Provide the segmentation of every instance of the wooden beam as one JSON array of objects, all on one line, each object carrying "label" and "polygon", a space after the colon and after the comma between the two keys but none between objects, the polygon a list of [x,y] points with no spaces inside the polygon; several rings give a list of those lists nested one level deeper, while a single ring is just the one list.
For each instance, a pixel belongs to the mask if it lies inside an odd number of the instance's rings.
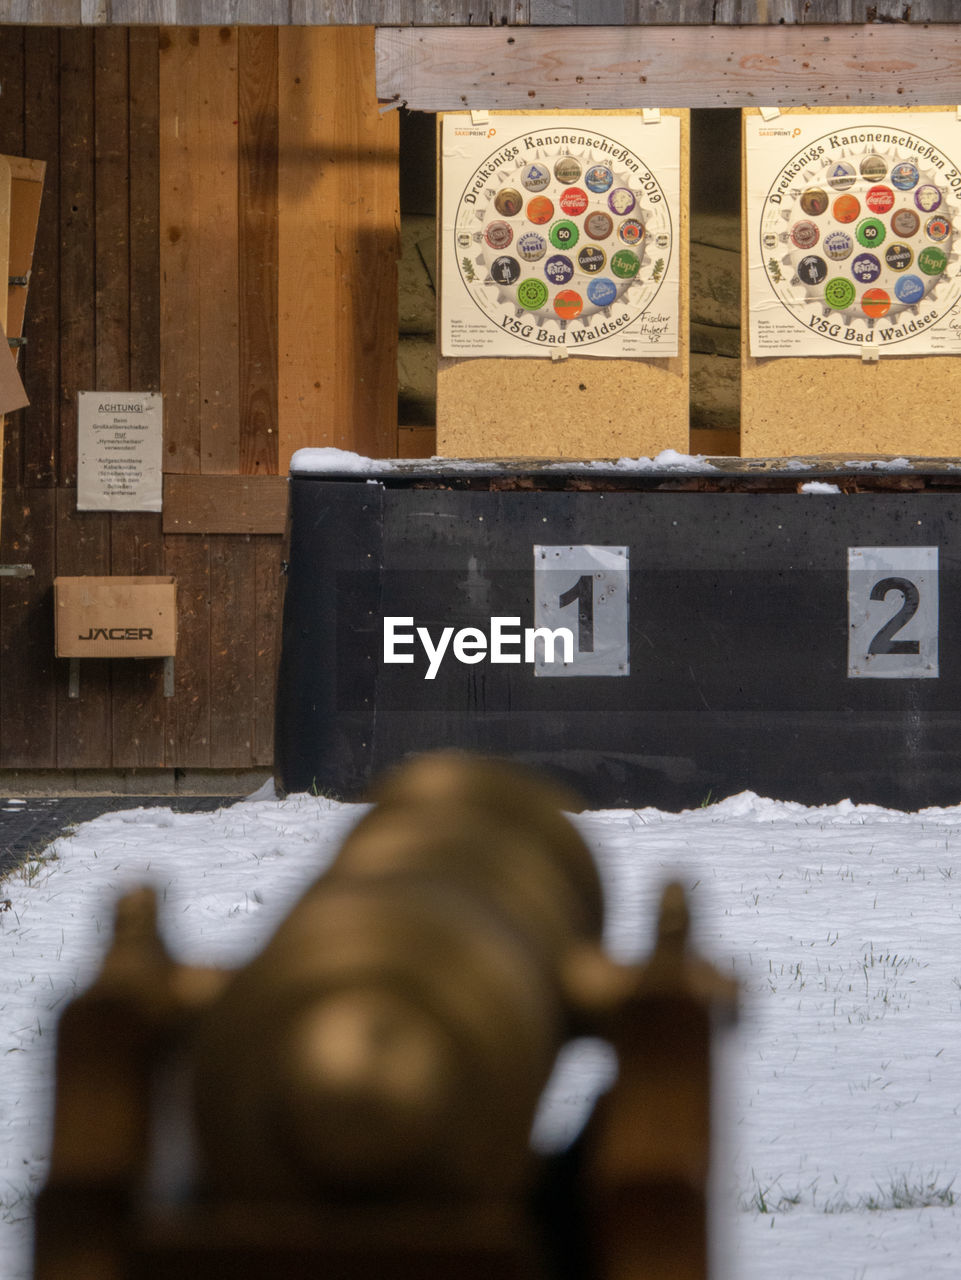
[{"label": "wooden beam", "polygon": [[474,0],[321,0],[0,0],[0,23],[43,25],[187,25],[415,25],[481,26],[522,25],[640,25],[668,20],[674,24],[712,24],[854,22],[932,23],[954,21],[957,0],[801,0],[489,0],[483,5]]},{"label": "wooden beam", "polygon": [[[441,17],[453,25],[527,23],[530,0],[489,0],[481,6],[474,0],[446,0],[442,5],[435,0],[0,0],[0,23],[44,25],[160,25],[164,26],[315,25],[358,25],[405,22],[429,24]],[[710,7],[712,0],[694,0]]]},{"label": "wooden beam", "polygon": [[163,533],[240,534],[281,534],[285,531],[287,500],[287,477],[272,475],[244,476],[206,476],[167,474],[164,480]]},{"label": "wooden beam", "polygon": [[333,446],[377,457],[390,456],[396,444],[397,398],[397,259],[399,255],[398,125],[395,112],[380,114],[374,91],[374,29],[367,27],[288,28],[278,33],[279,186],[278,195],[278,466],[285,473],[293,451],[305,446]]},{"label": "wooden beam", "polygon": [[853,26],[656,27],[452,28],[381,28],[376,35],[377,92],[379,100],[425,111],[476,109],[535,110],[677,107],[936,105],[961,101],[961,43],[956,25],[926,26],[889,24]]}]

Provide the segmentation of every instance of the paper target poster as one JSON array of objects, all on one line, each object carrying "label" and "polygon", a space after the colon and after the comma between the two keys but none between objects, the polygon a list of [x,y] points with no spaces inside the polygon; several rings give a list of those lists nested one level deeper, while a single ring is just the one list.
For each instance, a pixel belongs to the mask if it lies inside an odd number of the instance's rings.
[{"label": "paper target poster", "polygon": [[492,114],[486,124],[473,124],[470,115],[448,114],[442,120],[442,239],[441,352],[448,356],[550,356],[559,354],[607,357],[666,357],[678,354],[680,120],[667,114],[647,125],[640,115],[540,115]]},{"label": "paper target poster", "polygon": [[751,356],[821,356],[872,351],[896,355],[953,354],[961,352],[961,239],[961,124],[955,111],[879,113],[856,114],[783,114],[768,122],[761,116],[746,116],[750,343]]}]

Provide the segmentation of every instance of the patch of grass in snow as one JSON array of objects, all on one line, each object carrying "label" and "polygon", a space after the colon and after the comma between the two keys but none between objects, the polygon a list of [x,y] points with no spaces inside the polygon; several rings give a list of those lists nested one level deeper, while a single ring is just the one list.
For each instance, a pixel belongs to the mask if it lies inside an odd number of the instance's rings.
[{"label": "patch of grass in snow", "polygon": [[802,1195],[801,1190],[785,1191],[780,1184],[780,1180],[776,1179],[766,1186],[762,1186],[755,1174],[754,1179],[754,1186],[749,1192],[743,1193],[739,1199],[739,1205],[742,1210],[762,1214],[770,1214],[788,1211],[801,1203]]},{"label": "patch of grass in snow", "polygon": [[934,1207],[951,1207],[957,1203],[958,1197],[953,1189],[954,1177],[948,1183],[939,1186],[939,1175],[932,1174],[910,1182],[907,1175],[898,1175],[892,1178],[886,1188],[877,1183],[877,1191],[863,1198],[859,1207],[874,1211],[897,1209],[916,1209]]},{"label": "patch of grass in snow", "polygon": [[29,1188],[21,1188],[9,1187],[7,1191],[0,1195],[0,1221],[6,1222],[12,1225],[32,1218],[34,1210],[35,1193]]},{"label": "patch of grass in snow", "polygon": [[[914,1177],[907,1174],[893,1175],[885,1186],[877,1182],[875,1192],[850,1197],[840,1192],[826,1199],[819,1198],[816,1183],[811,1186],[810,1206],[826,1214],[837,1214],[868,1211],[878,1212],[895,1210],[952,1207],[959,1203],[959,1195],[954,1190],[954,1177],[945,1183],[938,1172]],[[753,1173],[753,1188],[739,1197],[739,1208],[743,1211],[767,1215],[787,1212],[804,1203],[804,1194],[801,1189],[785,1190],[778,1177],[764,1186]]]},{"label": "patch of grass in snow", "polygon": [[51,863],[59,861],[59,855],[52,846],[34,853],[30,853],[17,869],[16,873],[19,879],[26,884],[31,884],[41,872],[46,867]]},{"label": "patch of grass in snow", "polygon": [[309,794],[317,798],[321,798],[333,800],[338,800],[342,797],[329,787],[319,785],[316,777],[314,777],[309,788]]}]

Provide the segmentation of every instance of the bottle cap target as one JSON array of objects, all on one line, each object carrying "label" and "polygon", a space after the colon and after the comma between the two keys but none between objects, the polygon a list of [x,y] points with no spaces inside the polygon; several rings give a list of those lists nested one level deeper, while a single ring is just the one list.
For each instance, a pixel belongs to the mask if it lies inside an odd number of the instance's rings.
[{"label": "bottle cap target", "polygon": [[911,264],[913,260],[913,252],[908,245],[895,242],[886,247],[884,256],[886,264],[890,269],[898,272],[906,270]]},{"label": "bottle cap target", "polygon": [[526,279],[519,284],[517,291],[517,299],[521,307],[528,310],[538,310],[546,303],[549,293],[547,286],[542,281],[535,279]]},{"label": "bottle cap target", "polygon": [[617,286],[609,278],[601,277],[590,281],[587,287],[587,295],[590,302],[600,308],[606,308],[614,302],[617,296]]},{"label": "bottle cap target", "polygon": [[572,279],[574,272],[573,264],[567,256],[558,254],[547,259],[544,268],[545,275],[550,282],[556,285],[566,284]]},{"label": "bottle cap target", "polygon": [[582,173],[582,167],[579,161],[571,156],[561,156],[554,163],[554,174],[557,180],[565,185],[577,182]]},{"label": "bottle cap target", "polygon": [[939,208],[942,202],[942,193],[935,185],[926,183],[918,187],[914,194],[914,202],[918,209],[925,213],[932,213]]},{"label": "bottle cap target", "polygon": [[862,245],[867,247],[880,245],[884,241],[886,234],[886,229],[883,222],[876,218],[868,218],[860,222],[855,232],[858,242]]},{"label": "bottle cap target", "polygon": [[631,249],[618,250],[612,257],[610,263],[613,274],[622,279],[634,278],[640,270],[640,260]]},{"label": "bottle cap target", "polygon": [[825,287],[824,295],[825,301],[830,308],[837,310],[843,310],[849,308],[854,301],[856,294],[855,285],[849,280],[842,277],[835,277],[829,281]]},{"label": "bottle cap target", "polygon": [[602,270],[606,264],[606,256],[604,252],[599,246],[591,245],[586,245],[578,251],[577,261],[579,269],[586,274],[595,275]]},{"label": "bottle cap target", "polygon": [[554,207],[552,202],[547,196],[536,196],[527,204],[527,218],[536,225],[543,225],[550,221],[554,214]]},{"label": "bottle cap target", "polygon": [[872,213],[880,215],[886,214],[893,208],[895,201],[895,196],[891,188],[883,185],[877,185],[870,188],[865,195],[865,202],[868,208]]},{"label": "bottle cap target", "polygon": [[807,255],[798,263],[797,272],[799,278],[805,285],[814,286],[821,284],[827,278],[828,270],[827,264],[822,257],[814,255]]},{"label": "bottle cap target", "polygon": [[943,273],[947,265],[947,257],[942,249],[932,246],[927,246],[918,253],[917,263],[920,270],[928,276],[935,276]]},{"label": "bottle cap target", "polygon": [[880,156],[871,154],[864,157],[860,163],[859,170],[862,177],[869,182],[877,182],[884,178],[887,172],[887,162]]},{"label": "bottle cap target", "polygon": [[891,297],[883,288],[869,289],[862,295],[861,306],[867,316],[871,318],[880,318],[887,314],[891,306]]},{"label": "bottle cap target", "polygon": [[828,194],[821,188],[815,187],[803,190],[799,201],[802,211],[809,216],[819,216],[827,210],[829,202]]},{"label": "bottle cap target", "polygon": [[644,228],[642,223],[638,219],[630,218],[622,222],[618,228],[618,237],[624,243],[633,246],[639,245],[644,236]]},{"label": "bottle cap target", "polygon": [[608,206],[615,215],[622,217],[632,212],[636,204],[635,195],[627,187],[617,187],[611,191],[608,197]]},{"label": "bottle cap target", "polygon": [[916,186],[919,181],[920,175],[918,167],[912,161],[898,162],[891,170],[890,181],[900,190],[909,190]]},{"label": "bottle cap target", "polygon": [[499,284],[507,286],[512,285],[520,279],[521,268],[517,260],[509,256],[499,256],[491,265],[490,271],[492,279]]},{"label": "bottle cap target", "polygon": [[498,213],[505,217],[512,217],[519,213],[523,206],[523,196],[516,189],[507,187],[498,191],[494,198],[494,206]]},{"label": "bottle cap target", "polygon": [[583,299],[579,293],[574,290],[562,290],[555,295],[553,306],[555,311],[560,318],[566,320],[576,318],[583,309]]},{"label": "bottle cap target", "polygon": [[588,206],[589,200],[586,192],[576,186],[571,186],[561,193],[558,202],[563,213],[569,216],[578,216],[584,213]]},{"label": "bottle cap target", "polygon": [[851,235],[842,231],[832,231],[826,235],[823,244],[823,250],[827,257],[834,261],[840,261],[849,257],[853,251],[854,241]]},{"label": "bottle cap target", "polygon": [[913,209],[899,209],[892,215],[891,222],[892,229],[897,235],[907,238],[916,234],[920,226],[920,217]]},{"label": "bottle cap target", "polygon": [[589,237],[596,240],[603,240],[609,237],[613,230],[613,220],[609,214],[601,211],[589,213],[584,222],[584,230]]},{"label": "bottle cap target", "polygon": [[844,191],[850,188],[857,179],[857,173],[853,165],[845,161],[841,161],[832,166],[826,179],[831,187],[839,191]]},{"label": "bottle cap target", "polygon": [[545,255],[548,246],[546,238],[540,233],[529,231],[521,234],[518,239],[516,249],[518,255],[526,261],[537,261]]},{"label": "bottle cap target", "polygon": [[580,234],[579,229],[575,223],[569,220],[562,220],[553,224],[548,233],[551,244],[558,248],[572,248],[576,245]]},{"label": "bottle cap target", "polygon": [[894,289],[896,299],[906,305],[915,305],[924,297],[926,285],[918,276],[911,274],[900,278],[896,283]]},{"label": "bottle cap target", "polygon": [[524,168],[521,175],[521,183],[529,192],[541,192],[550,184],[551,174],[548,168],[538,163],[531,163]]},{"label": "bottle cap target", "polygon": [[880,277],[882,268],[879,259],[872,253],[863,253],[858,255],[852,260],[851,269],[852,274],[859,283],[864,284],[874,283]]},{"label": "bottle cap target", "polygon": [[488,245],[495,250],[507,248],[512,242],[514,234],[513,229],[506,221],[496,220],[487,225],[484,232],[484,237]]},{"label": "bottle cap target", "polygon": [[608,191],[614,182],[614,175],[611,169],[603,165],[589,167],[584,176],[585,183],[590,191],[597,193],[602,193]]},{"label": "bottle cap target", "polygon": [[861,213],[860,201],[852,194],[845,194],[840,196],[835,200],[832,210],[833,217],[838,223],[849,223],[855,221]]},{"label": "bottle cap target", "polygon": [[790,240],[800,249],[810,249],[816,245],[820,237],[820,233],[816,225],[812,221],[802,220],[792,227],[790,233]]}]

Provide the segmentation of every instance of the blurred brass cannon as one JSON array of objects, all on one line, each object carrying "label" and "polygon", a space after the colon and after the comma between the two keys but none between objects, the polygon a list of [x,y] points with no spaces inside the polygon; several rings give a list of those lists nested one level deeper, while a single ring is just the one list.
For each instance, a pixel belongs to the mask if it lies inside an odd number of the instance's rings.
[{"label": "blurred brass cannon", "polygon": [[[657,948],[644,965],[617,965],[602,951],[602,893],[592,856],[563,809],[571,801],[551,783],[497,761],[442,752],[414,760],[389,777],[322,877],[307,891],[261,954],[234,975],[177,966],[162,951],[149,890],[120,901],[114,944],[96,984],[67,1010],[60,1026],[54,1146],[49,1179],[37,1207],[35,1280],[137,1280],[217,1276],[397,1280],[690,1280],[705,1276],[710,1024],[713,1010],[733,1010],[733,985],[686,951],[687,909],[677,885],[665,891]],[[618,1078],[572,1150],[553,1161],[535,1155],[529,1141],[535,1110],[561,1047],[579,1034],[605,1037],[618,1055]]]}]

